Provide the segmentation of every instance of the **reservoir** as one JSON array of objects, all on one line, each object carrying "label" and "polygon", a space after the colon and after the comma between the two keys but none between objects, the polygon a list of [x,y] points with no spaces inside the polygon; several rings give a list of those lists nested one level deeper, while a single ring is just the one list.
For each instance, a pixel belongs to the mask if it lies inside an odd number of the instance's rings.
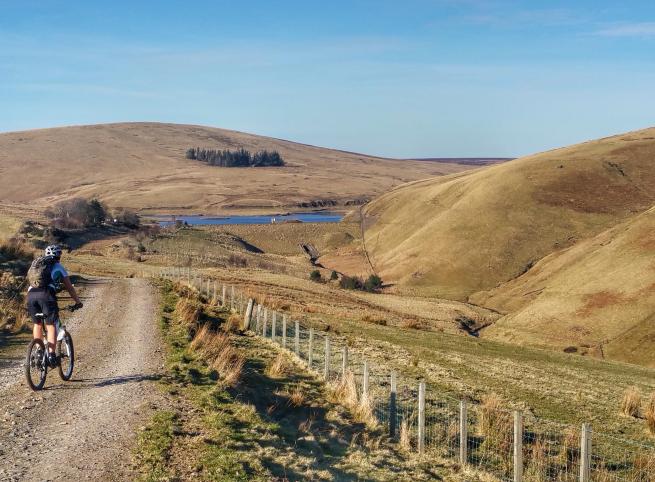
[{"label": "reservoir", "polygon": [[274,214],[266,215],[245,215],[223,216],[183,215],[157,215],[152,217],[156,219],[162,227],[173,225],[176,221],[185,222],[190,225],[235,225],[258,224],[270,224],[290,222],[321,223],[340,222],[344,214],[331,212],[306,212],[304,213]]}]

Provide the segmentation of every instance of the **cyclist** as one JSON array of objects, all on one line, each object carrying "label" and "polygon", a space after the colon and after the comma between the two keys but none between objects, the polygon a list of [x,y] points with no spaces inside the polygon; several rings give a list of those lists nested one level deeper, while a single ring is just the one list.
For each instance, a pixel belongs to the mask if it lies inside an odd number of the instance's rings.
[{"label": "cyclist", "polygon": [[36,316],[39,312],[45,316],[48,346],[48,361],[51,366],[56,366],[58,361],[55,352],[56,337],[59,324],[59,311],[56,293],[62,283],[75,302],[73,309],[77,309],[83,306],[77,293],[71,282],[67,272],[60,262],[62,253],[61,247],[57,245],[51,245],[45,248],[45,256],[35,259],[28,273],[28,279],[30,283],[27,296],[27,309],[33,323],[33,338],[42,339],[42,326]]}]

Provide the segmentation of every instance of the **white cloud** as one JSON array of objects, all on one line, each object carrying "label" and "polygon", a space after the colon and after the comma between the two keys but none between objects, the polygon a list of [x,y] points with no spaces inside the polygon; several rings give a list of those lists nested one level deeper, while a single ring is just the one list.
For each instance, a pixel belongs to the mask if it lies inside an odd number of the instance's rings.
[{"label": "white cloud", "polygon": [[595,34],[600,36],[611,37],[655,37],[655,22],[638,22],[636,23],[627,23],[610,26],[596,31]]}]

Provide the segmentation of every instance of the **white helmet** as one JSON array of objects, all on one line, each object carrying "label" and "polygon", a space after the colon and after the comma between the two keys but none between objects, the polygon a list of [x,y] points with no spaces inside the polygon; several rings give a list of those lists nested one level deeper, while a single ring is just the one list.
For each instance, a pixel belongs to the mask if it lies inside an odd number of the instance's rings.
[{"label": "white helmet", "polygon": [[56,258],[60,257],[62,253],[62,250],[60,246],[56,245],[50,245],[45,248],[45,256],[52,256]]}]

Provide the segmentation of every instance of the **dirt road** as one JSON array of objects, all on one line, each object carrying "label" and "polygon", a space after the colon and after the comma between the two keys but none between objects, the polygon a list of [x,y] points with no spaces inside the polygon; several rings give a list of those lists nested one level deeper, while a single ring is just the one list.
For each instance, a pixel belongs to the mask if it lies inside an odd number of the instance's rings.
[{"label": "dirt road", "polygon": [[145,279],[118,279],[89,281],[84,297],[85,307],[65,323],[74,338],[77,359],[73,380],[63,383],[55,370],[49,372],[45,390],[35,393],[27,389],[22,370],[24,346],[17,346],[0,353],[0,480],[20,481],[67,480],[131,480],[135,477],[130,472],[131,447],[135,428],[149,417],[151,410],[162,402],[154,382],[162,369],[162,356],[157,325],[158,302],[155,291]]}]

